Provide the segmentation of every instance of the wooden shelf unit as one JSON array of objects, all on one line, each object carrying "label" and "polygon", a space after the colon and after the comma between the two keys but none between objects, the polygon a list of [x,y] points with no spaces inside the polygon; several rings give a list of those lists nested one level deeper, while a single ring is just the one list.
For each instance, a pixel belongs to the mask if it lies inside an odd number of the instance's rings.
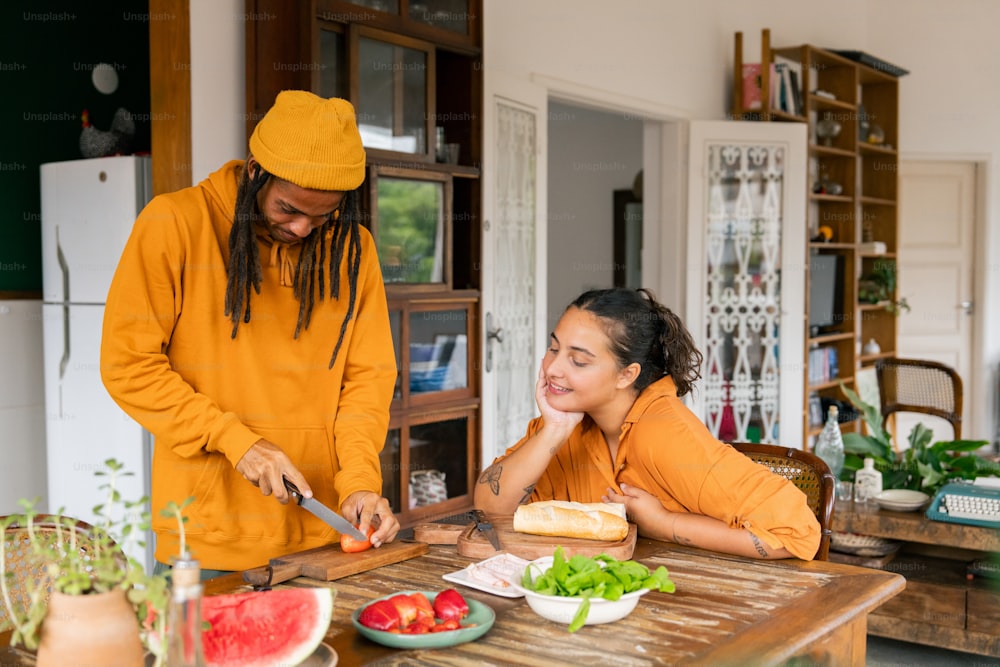
[{"label": "wooden shelf unit", "polygon": [[[736,32],[731,117],[738,120],[796,122],[809,124],[807,215],[808,240],[804,250],[803,275],[806,297],[804,324],[805,356],[803,363],[804,402],[802,416],[807,442],[803,444],[809,450],[822,425],[810,424],[808,404],[811,395],[845,401],[840,382],[853,389],[855,372],[897,352],[897,315],[887,309],[887,304],[865,304],[858,300],[858,282],[881,262],[895,260],[898,243],[898,78],[825,49],[809,45],[776,48],[771,45],[770,30],[764,29],[761,35],[761,109],[746,109],[743,103],[743,34]],[[843,304],[837,325],[819,335],[809,334],[809,264],[813,254],[837,254],[843,257],[841,293]],[[776,109],[771,96],[772,66],[777,58],[796,63],[801,70],[802,115]],[[830,381],[810,383],[809,354],[811,347],[836,345],[840,376]],[[824,142],[817,138],[816,124],[827,116],[840,123],[841,129],[837,136]],[[860,121],[864,118],[868,120],[868,134],[876,124],[884,137],[882,144],[868,142]],[[862,252],[863,242],[878,241],[886,245],[885,254]],[[862,345],[873,338],[881,347],[880,355],[862,355]],[[816,242],[820,227],[828,227],[833,235],[829,242]],[[840,187],[836,193],[818,187],[824,178]],[[842,424],[842,429],[859,430],[860,421]],[[834,95],[833,99],[817,91]]]},{"label": "wooden shelf unit", "polygon": [[[922,512],[856,511],[851,503],[838,502],[831,525],[834,531],[867,535],[902,541],[903,545],[894,557],[879,567],[907,577],[907,589],[875,611],[869,616],[868,632],[873,635],[1000,658],[1000,580],[983,577],[967,577],[966,566],[972,560],[1000,555],[1000,530],[927,519]],[[831,560],[838,561],[841,555],[831,550]]]},{"label": "wooden shelf unit", "polygon": [[[404,529],[420,522],[458,514],[471,509],[473,485],[481,466],[481,386],[476,369],[481,368],[479,337],[481,317],[481,175],[483,127],[482,0],[381,3],[374,0],[245,0],[247,21],[247,136],[281,89],[306,89],[326,97],[343,97],[354,103],[364,138],[366,125],[392,133],[371,131],[366,142],[368,176],[362,188],[363,212],[380,252],[399,376],[390,410],[389,430],[380,458],[384,494]],[[380,181],[441,184],[441,274],[424,281],[405,276],[415,261],[392,262],[381,255],[395,245],[379,242],[379,228],[391,226],[377,205]],[[448,383],[425,380],[427,362],[411,358],[417,351],[440,345],[452,351],[465,348],[464,365],[448,366]],[[437,127],[444,130],[445,142],[459,145],[458,164],[437,160]],[[444,474],[437,486],[416,485],[422,473]],[[397,266],[402,270],[391,280],[386,269]]]}]

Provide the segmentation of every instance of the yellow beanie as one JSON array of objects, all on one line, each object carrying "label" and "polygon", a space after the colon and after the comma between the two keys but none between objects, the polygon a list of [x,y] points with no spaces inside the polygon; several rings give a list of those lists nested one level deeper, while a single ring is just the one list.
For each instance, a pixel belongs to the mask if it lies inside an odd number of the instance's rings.
[{"label": "yellow beanie", "polygon": [[279,93],[273,106],[257,124],[249,141],[250,152],[260,165],[269,173],[304,188],[331,191],[350,191],[360,186],[365,177],[365,153],[355,119],[355,110],[348,101],[337,98],[325,99],[307,91],[287,90]]}]

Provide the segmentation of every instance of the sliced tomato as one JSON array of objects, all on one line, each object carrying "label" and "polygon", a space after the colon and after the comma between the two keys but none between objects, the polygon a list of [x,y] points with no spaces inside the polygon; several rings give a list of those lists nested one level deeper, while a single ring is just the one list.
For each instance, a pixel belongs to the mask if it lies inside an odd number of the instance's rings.
[{"label": "sliced tomato", "polygon": [[461,628],[460,622],[456,619],[453,618],[436,624],[432,630],[434,632],[440,632],[456,630]]},{"label": "sliced tomato", "polygon": [[358,540],[346,534],[341,534],[340,539],[340,544],[343,552],[348,553],[354,553],[369,550],[372,546],[370,539],[375,530],[374,526],[369,526],[365,540]]},{"label": "sliced tomato", "polygon": [[402,621],[396,607],[386,600],[378,600],[366,606],[361,612],[358,619],[361,624],[377,630],[388,631],[398,631],[402,625]]},{"label": "sliced tomato", "polygon": [[435,622],[435,614],[432,605],[426,596],[422,593],[418,592],[413,592],[409,596],[415,604],[417,612],[416,621],[427,621],[432,624]]}]

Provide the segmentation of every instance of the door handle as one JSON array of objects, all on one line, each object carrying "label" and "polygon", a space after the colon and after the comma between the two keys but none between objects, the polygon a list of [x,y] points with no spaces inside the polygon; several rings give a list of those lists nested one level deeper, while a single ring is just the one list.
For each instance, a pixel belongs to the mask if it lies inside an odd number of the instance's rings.
[{"label": "door handle", "polygon": [[486,338],[486,349],[485,372],[491,372],[493,363],[493,347],[494,341],[501,345],[503,341],[503,329],[499,327],[494,328],[493,323],[493,318],[492,313],[487,312],[485,320]]},{"label": "door handle", "polygon": [[964,300],[959,303],[957,307],[963,310],[965,314],[971,316],[974,312],[974,302],[971,300]]}]

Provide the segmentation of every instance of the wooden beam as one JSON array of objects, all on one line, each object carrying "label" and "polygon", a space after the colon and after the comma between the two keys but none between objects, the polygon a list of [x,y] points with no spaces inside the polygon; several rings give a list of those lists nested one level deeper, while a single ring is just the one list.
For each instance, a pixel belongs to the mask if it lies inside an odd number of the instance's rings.
[{"label": "wooden beam", "polygon": [[190,23],[189,0],[149,0],[151,125],[152,195],[174,191],[192,185]]}]

